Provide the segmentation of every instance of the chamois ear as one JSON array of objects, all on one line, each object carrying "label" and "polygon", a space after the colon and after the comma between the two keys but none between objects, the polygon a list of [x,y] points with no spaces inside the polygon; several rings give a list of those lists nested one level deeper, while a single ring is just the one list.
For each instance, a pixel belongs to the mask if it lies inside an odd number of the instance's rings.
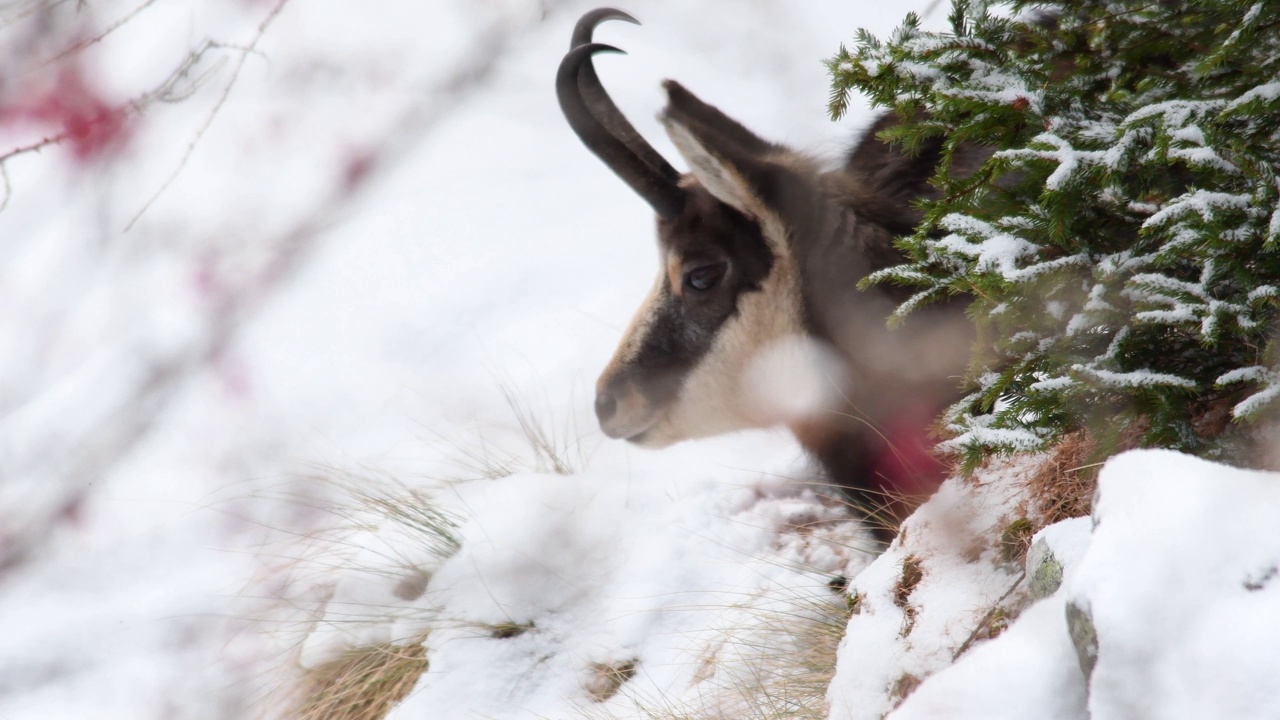
[{"label": "chamois ear", "polygon": [[765,141],[714,107],[703,102],[674,80],[663,82],[669,98],[667,107],[660,118],[677,149],[689,164],[691,172],[708,192],[721,201],[750,216],[760,217],[771,210],[777,213],[778,189],[784,185],[789,170],[770,159],[786,149]]}]

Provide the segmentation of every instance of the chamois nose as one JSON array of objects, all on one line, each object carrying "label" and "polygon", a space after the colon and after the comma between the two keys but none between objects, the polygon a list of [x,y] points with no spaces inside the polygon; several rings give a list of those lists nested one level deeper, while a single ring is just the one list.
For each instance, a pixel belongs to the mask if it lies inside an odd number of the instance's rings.
[{"label": "chamois nose", "polygon": [[618,404],[615,396],[613,392],[609,390],[603,390],[597,394],[595,402],[595,411],[599,422],[602,428],[607,428],[610,420],[616,415]]}]

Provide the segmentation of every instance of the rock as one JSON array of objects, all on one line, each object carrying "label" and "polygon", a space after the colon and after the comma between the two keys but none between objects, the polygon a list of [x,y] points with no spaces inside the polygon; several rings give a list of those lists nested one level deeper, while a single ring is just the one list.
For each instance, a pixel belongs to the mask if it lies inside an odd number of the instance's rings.
[{"label": "rock", "polygon": [[1026,567],[1029,593],[1033,600],[1039,600],[1053,595],[1062,585],[1064,574],[1064,568],[1062,563],[1055,555],[1047,542],[1043,537],[1034,542],[1027,554]]},{"label": "rock", "polygon": [[1066,620],[1070,636],[1078,657],[1081,669],[1087,682],[1092,675],[1098,656],[1098,639],[1096,629],[1087,609],[1083,607],[1076,601],[1068,601],[1065,607]]}]

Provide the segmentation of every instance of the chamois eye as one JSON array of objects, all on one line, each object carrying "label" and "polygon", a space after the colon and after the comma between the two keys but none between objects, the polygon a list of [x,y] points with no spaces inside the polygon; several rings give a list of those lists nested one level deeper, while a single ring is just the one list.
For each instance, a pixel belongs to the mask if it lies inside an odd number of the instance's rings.
[{"label": "chamois eye", "polygon": [[720,262],[715,264],[698,267],[686,273],[683,280],[686,287],[699,292],[705,292],[716,286],[723,276],[728,263]]}]

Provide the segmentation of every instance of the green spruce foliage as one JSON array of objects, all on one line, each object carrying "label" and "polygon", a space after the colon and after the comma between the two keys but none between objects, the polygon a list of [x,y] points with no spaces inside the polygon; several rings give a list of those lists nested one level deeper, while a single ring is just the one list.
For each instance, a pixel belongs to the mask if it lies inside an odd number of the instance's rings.
[{"label": "green spruce foliage", "polygon": [[[1040,449],[1070,430],[1089,428],[1108,447],[1135,445],[1167,447],[1230,460],[1245,461],[1251,427],[1273,410],[1280,392],[1276,339],[1280,274],[1280,2],[1131,0],[1028,3],[955,0],[949,33],[925,32],[912,14],[886,42],[860,31],[855,45],[830,60],[833,117],[844,113],[853,90],[897,111],[903,122],[883,135],[912,151],[941,141],[944,157],[935,180],[940,199],[924,202],[925,219],[914,235],[898,241],[911,261],[867,279],[907,285],[918,291],[896,312],[899,319],[922,305],[959,293],[973,297],[971,312],[983,336],[969,377],[970,391],[945,417],[951,449],[962,452],[969,468],[993,451]],[[977,172],[961,178],[949,173],[953,151],[962,144],[988,148],[992,154]]]}]

